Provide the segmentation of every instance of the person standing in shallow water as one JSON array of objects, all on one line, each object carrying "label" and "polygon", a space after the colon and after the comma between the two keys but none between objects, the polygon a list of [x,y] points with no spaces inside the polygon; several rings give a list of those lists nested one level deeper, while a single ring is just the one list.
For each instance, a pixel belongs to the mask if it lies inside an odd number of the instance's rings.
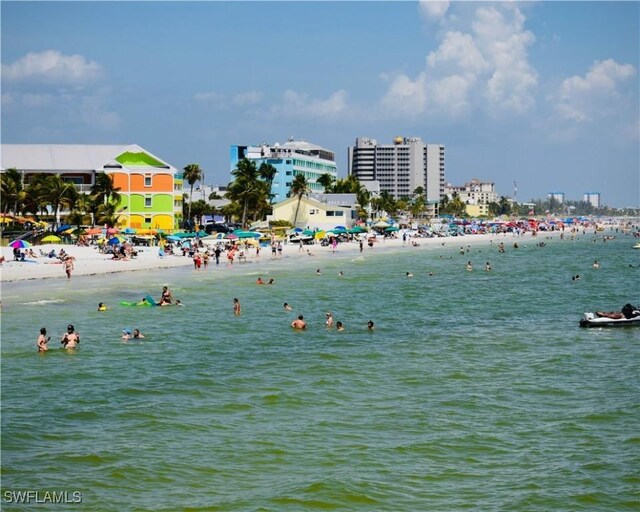
[{"label": "person standing in shallow water", "polygon": [[77,348],[77,346],[80,342],[80,337],[79,333],[75,332],[73,324],[69,324],[67,328],[67,332],[63,336],[61,342],[64,348],[69,349],[73,348]]},{"label": "person standing in shallow water", "polygon": [[39,352],[43,352],[48,350],[48,348],[47,344],[51,337],[47,337],[47,333],[46,328],[45,329],[44,327],[40,329],[40,334],[37,340],[37,344],[38,350]]},{"label": "person standing in shallow water", "polygon": [[238,316],[241,314],[241,306],[238,298],[234,298],[233,301],[233,307],[234,313],[237,317]]}]

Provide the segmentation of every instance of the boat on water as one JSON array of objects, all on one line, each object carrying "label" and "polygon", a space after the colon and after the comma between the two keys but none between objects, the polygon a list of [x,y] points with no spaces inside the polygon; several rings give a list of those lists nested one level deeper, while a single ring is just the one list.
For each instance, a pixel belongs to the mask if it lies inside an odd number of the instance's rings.
[{"label": "boat on water", "polygon": [[591,312],[585,312],[580,322],[580,327],[607,327],[630,326],[640,326],[640,316],[628,318],[624,316],[620,318],[615,318],[599,316]]},{"label": "boat on water", "polygon": [[633,247],[635,249],[640,249],[640,243],[636,243]]}]

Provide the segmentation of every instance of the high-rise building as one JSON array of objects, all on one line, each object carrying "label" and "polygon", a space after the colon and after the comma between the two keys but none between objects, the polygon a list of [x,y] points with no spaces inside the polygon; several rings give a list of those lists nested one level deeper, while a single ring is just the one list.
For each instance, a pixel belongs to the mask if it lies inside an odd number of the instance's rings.
[{"label": "high-rise building", "polygon": [[396,199],[413,196],[416,188],[420,187],[424,189],[427,201],[430,205],[437,205],[444,193],[445,175],[445,146],[440,144],[427,144],[417,137],[395,137],[392,144],[378,144],[375,139],[361,137],[356,139],[355,145],[348,148],[348,173],[354,175],[368,189],[374,188],[374,182],[378,182],[380,192],[386,191]]},{"label": "high-rise building", "polygon": [[267,163],[272,165],[276,168],[277,172],[272,184],[272,201],[276,203],[284,200],[289,197],[291,184],[296,175],[301,174],[307,179],[311,192],[324,192],[324,187],[317,182],[318,178],[324,174],[328,174],[337,180],[337,167],[335,161],[335,153],[329,150],[305,141],[296,141],[290,138],[289,141],[281,145],[277,143],[270,145],[266,143],[255,146],[248,146],[232,145],[230,149],[230,172],[234,169],[239,161],[244,158],[254,161],[258,169],[262,163]]},{"label": "high-rise building", "polygon": [[552,199],[556,201],[561,204],[563,204],[565,199],[565,193],[563,192],[551,192],[547,194],[548,199]]},{"label": "high-rise building", "polygon": [[596,192],[585,192],[583,195],[583,202],[585,202],[591,204],[594,208],[599,208],[601,204],[600,193]]}]

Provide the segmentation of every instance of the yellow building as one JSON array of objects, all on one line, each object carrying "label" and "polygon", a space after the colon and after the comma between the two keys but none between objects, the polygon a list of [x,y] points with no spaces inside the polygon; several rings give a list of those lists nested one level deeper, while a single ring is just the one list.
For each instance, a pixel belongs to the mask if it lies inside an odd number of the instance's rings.
[{"label": "yellow building", "polygon": [[273,213],[267,220],[274,221],[287,221],[294,225],[294,218],[296,221],[294,227],[324,230],[333,228],[337,226],[343,226],[348,229],[354,225],[357,214],[356,210],[352,207],[340,206],[325,203],[312,198],[302,196],[296,218],[296,210],[298,207],[298,197],[292,197],[273,205]]}]

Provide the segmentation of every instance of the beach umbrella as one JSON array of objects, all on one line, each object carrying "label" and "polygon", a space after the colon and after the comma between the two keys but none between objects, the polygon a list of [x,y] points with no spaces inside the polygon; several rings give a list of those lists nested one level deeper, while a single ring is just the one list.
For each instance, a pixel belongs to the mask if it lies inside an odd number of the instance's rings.
[{"label": "beach umbrella", "polygon": [[399,231],[399,228],[394,226],[392,226],[385,228],[385,231],[388,232],[392,232]]},{"label": "beach umbrella", "polygon": [[366,232],[366,229],[365,229],[360,226],[356,226],[346,231],[350,234],[354,234]]},{"label": "beach umbrella", "polygon": [[69,229],[73,227],[72,226],[67,224],[65,224],[57,228],[56,233],[60,233]]},{"label": "beach umbrella", "polygon": [[108,235],[116,234],[120,231],[117,228],[113,227],[109,228],[106,231]]},{"label": "beach umbrella", "polygon": [[137,230],[133,228],[129,227],[128,227],[124,229],[122,233],[127,234],[136,234],[137,232]]},{"label": "beach umbrella", "polygon": [[86,230],[84,234],[89,235],[95,235],[102,234],[103,230],[100,228],[90,228]]},{"label": "beach umbrella", "polygon": [[56,243],[61,241],[62,239],[59,237],[55,235],[48,235],[43,238],[42,238],[41,242],[46,243]]},{"label": "beach umbrella", "polygon": [[346,231],[346,227],[345,226],[337,225],[339,226],[335,226],[333,229],[334,232],[345,231]]},{"label": "beach umbrella", "polygon": [[167,238],[165,239],[172,241],[178,241],[182,240],[182,237],[175,235],[170,235],[165,237]]},{"label": "beach umbrella", "polygon": [[390,224],[384,221],[380,221],[373,224],[373,227],[380,228],[385,228],[390,227]]},{"label": "beach umbrella", "polygon": [[260,238],[260,233],[253,232],[249,231],[240,230],[236,230],[232,233],[235,235],[239,238]]},{"label": "beach umbrella", "polygon": [[32,244],[24,240],[18,239],[9,244],[10,247],[15,248],[25,248],[32,247]]},{"label": "beach umbrella", "polygon": [[315,237],[316,239],[320,239],[324,238],[326,234],[325,231],[321,230],[316,232]]},{"label": "beach umbrella", "polygon": [[229,234],[227,234],[225,238],[230,239],[237,239],[239,238],[238,235],[231,233]]},{"label": "beach umbrella", "polygon": [[122,243],[126,241],[126,240],[124,237],[120,236],[114,236],[107,241],[108,245],[117,245]]}]

